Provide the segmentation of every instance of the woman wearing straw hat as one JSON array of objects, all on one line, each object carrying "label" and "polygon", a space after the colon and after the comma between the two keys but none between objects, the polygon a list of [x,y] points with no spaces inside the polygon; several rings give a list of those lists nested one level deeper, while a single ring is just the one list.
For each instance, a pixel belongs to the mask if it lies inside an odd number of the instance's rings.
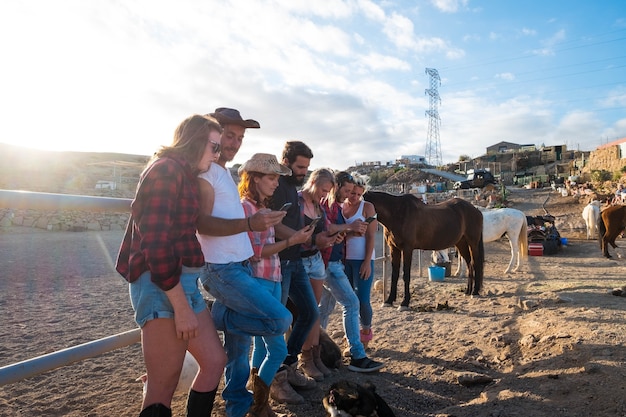
[{"label": "woman wearing straw hat", "polygon": [[[254,400],[251,410],[257,416],[275,416],[268,404],[269,388],[271,384],[272,390],[294,391],[287,379],[287,369],[279,369],[287,354],[287,348],[284,335],[277,336],[257,336],[253,338],[254,344],[251,360],[251,377]],[[270,154],[257,153],[239,168],[240,180],[238,189],[246,216],[251,216],[260,210],[268,210],[270,199],[278,185],[279,175],[291,175],[291,170],[286,166],[279,164],[275,156]],[[282,277],[278,252],[291,246],[303,243],[310,238],[313,228],[303,227],[286,240],[275,242],[274,226],[264,231],[248,231],[254,252],[254,256],[250,260],[253,275],[258,281],[261,287],[271,293],[277,300],[281,300],[281,283]],[[276,375],[276,380],[272,383]]]}]

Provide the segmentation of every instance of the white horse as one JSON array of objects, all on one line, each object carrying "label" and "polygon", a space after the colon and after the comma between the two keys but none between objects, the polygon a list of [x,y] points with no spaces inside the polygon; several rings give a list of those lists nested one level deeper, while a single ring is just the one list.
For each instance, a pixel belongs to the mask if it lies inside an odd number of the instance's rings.
[{"label": "white horse", "polygon": [[582,216],[585,222],[586,226],[587,239],[595,239],[598,229],[598,219],[600,215],[600,210],[601,202],[597,200],[592,200],[589,204],[585,206],[582,212]]},{"label": "white horse", "polygon": [[[527,223],[525,214],[519,210],[510,208],[488,209],[477,207],[483,213],[483,242],[489,242],[496,241],[506,234],[509,240],[511,251],[511,259],[504,273],[508,273],[515,263],[515,267],[511,272],[516,272],[519,268],[521,259],[526,259],[528,255],[528,246]],[[465,275],[465,264],[461,258],[459,262],[455,275],[462,277]]]}]

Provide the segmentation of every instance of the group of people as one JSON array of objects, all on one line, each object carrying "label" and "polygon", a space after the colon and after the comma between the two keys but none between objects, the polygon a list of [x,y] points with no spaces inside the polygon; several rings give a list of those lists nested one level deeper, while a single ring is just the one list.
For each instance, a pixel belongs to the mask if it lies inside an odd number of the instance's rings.
[{"label": "group of people", "polygon": [[[226,164],[234,159],[242,144],[246,130],[260,128],[258,121],[242,118],[238,110],[218,107],[212,114],[190,116],[177,126],[172,143],[159,149],[142,172],[131,207],[131,214],[118,256],[116,269],[129,283],[129,295],[140,331],[148,382],[139,417],[171,416],[171,403],[187,350],[197,359],[199,369],[188,394],[187,417],[210,416],[222,373],[224,377],[223,397],[228,417],[275,416],[267,400],[291,403],[305,402],[297,390],[312,388],[331,373],[320,358],[320,331],[327,326],[336,302],[340,303],[350,358],[348,369],[357,372],[374,372],[385,365],[368,357],[365,350],[373,336],[370,296],[374,267],[374,237],[377,226],[374,206],[361,198],[368,184],[359,175],[317,168],[304,183],[313,154],[305,142],[288,141],[283,149],[281,162],[272,154],[256,153],[239,168],[240,183],[236,184]],[[198,281],[215,299],[209,311],[198,286]],[[223,345],[216,331],[223,332]]]}]

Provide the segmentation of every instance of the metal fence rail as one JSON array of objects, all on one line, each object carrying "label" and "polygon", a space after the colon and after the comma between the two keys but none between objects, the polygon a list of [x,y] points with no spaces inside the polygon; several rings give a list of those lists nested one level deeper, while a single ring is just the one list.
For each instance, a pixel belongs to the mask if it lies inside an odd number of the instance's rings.
[{"label": "metal fence rail", "polygon": [[[117,349],[125,347],[140,341],[140,329],[135,329],[72,347],[6,366],[0,368],[0,386],[20,381],[27,378]],[[15,209],[60,210],[77,210],[107,212],[121,212],[130,210],[130,199],[88,196],[5,190],[0,190],[0,208]],[[383,261],[383,300],[387,291],[386,284],[386,264],[390,256],[386,253],[386,245],[383,236],[383,255],[374,261]],[[421,274],[421,255],[420,257],[420,276]]]},{"label": "metal fence rail", "polygon": [[129,331],[61,350],[0,368],[0,386],[17,382],[42,373],[108,352],[113,350],[131,345],[140,341],[140,329],[135,329]]},{"label": "metal fence rail", "polygon": [[[117,349],[131,345],[140,341],[140,329],[135,329],[79,345],[0,368],[0,386],[16,382],[36,375]],[[131,199],[75,195],[71,195],[10,190],[0,190],[0,208],[15,209],[60,210],[79,210],[101,212],[121,212],[130,210]]]}]

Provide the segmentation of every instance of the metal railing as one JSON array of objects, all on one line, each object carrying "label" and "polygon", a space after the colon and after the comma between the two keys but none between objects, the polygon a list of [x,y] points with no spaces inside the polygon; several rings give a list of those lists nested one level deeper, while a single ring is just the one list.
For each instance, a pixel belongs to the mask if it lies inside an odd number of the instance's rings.
[{"label": "metal railing", "polygon": [[[0,386],[6,385],[89,358],[140,342],[140,329],[135,329],[47,354],[6,366],[0,368]],[[11,209],[68,210],[78,210],[104,212],[121,212],[130,210],[131,199],[34,192],[7,190],[0,190],[0,208]],[[382,273],[383,285],[383,302],[386,291],[386,264],[390,256],[386,253],[387,247],[383,237],[383,255],[374,261],[383,261]],[[421,275],[421,255],[420,257],[420,277]]]},{"label": "metal railing", "polygon": [[[0,386],[12,383],[64,366],[120,348],[125,347],[140,341],[140,328],[129,331],[61,350],[0,368]],[[13,209],[64,210],[78,210],[102,212],[116,212],[129,211],[131,200],[127,199],[103,197],[46,193],[8,190],[0,190],[0,208]]]}]

